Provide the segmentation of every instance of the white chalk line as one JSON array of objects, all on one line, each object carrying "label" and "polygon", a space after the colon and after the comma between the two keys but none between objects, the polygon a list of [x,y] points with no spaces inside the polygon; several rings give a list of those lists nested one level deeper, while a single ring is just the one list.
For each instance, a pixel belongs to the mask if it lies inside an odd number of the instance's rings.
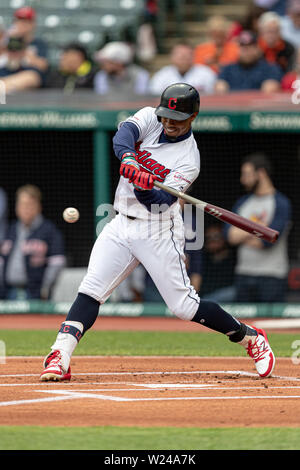
[{"label": "white chalk line", "polygon": [[[229,374],[240,376],[255,377],[259,379],[258,374],[244,371],[231,370],[225,371],[216,370],[212,371],[206,370],[208,371],[162,371],[124,372],[84,372],[80,373],[72,374],[74,377],[79,376],[130,376],[161,375],[165,376],[172,375],[188,375],[203,374],[201,375],[210,374],[220,374],[224,375]],[[0,378],[32,377],[39,377],[41,374],[0,374]],[[272,375],[272,378],[275,378],[279,380],[296,381],[300,381],[299,377],[284,376],[276,375]]]},{"label": "white chalk line", "polygon": [[119,397],[94,393],[88,393],[72,391],[56,390],[36,390],[36,392],[63,395],[62,397],[55,397],[51,398],[14,401],[0,403],[1,407],[22,404],[28,404],[50,402],[74,399],[99,399],[104,401],[127,402],[136,402],[179,401],[202,400],[240,400],[266,399],[264,400],[273,399],[299,399],[300,395],[287,395],[249,396],[207,396],[201,397],[197,396],[189,397],[163,397],[137,398]]}]

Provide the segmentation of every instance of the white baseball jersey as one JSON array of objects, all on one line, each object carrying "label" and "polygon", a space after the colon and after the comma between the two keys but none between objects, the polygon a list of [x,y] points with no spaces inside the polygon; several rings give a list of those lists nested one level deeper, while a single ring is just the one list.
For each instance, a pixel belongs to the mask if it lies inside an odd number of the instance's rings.
[{"label": "white baseball jersey", "polygon": [[[134,186],[121,176],[116,192],[114,208],[119,212],[104,228],[98,237],[92,250],[87,273],[79,287],[79,291],[96,299],[102,304],[107,300],[117,286],[132,273],[140,262],[151,276],[165,302],[173,314],[185,320],[192,320],[199,307],[200,300],[186,272],[184,249],[184,228],[178,200],[161,215],[150,213],[145,206],[137,201],[134,192]],[[159,177],[159,181],[171,187],[184,192],[197,177],[200,170],[200,157],[195,140],[192,134],[184,140],[173,143],[159,143],[159,139],[164,127],[157,119],[154,108],[145,107],[127,120],[136,124],[139,130],[139,138],[137,148],[137,160],[143,170]],[[126,216],[136,217],[133,221]]]},{"label": "white baseball jersey", "polygon": [[[174,143],[159,143],[159,139],[164,127],[158,120],[155,114],[155,108],[149,107],[145,107],[123,122],[132,122],[139,128],[139,138],[136,149],[137,155],[137,160],[142,170],[157,176],[159,181],[172,188],[185,192],[188,188],[199,175],[200,167],[200,155],[193,134],[185,140]],[[145,219],[149,218],[149,212],[145,206],[137,201],[134,192],[134,187],[127,179],[121,176],[116,192],[114,204],[114,208],[122,214]],[[164,212],[161,218],[170,218],[170,215],[178,213],[179,209],[179,202],[177,201],[168,210]],[[151,214],[151,218],[159,218],[159,214]]]}]

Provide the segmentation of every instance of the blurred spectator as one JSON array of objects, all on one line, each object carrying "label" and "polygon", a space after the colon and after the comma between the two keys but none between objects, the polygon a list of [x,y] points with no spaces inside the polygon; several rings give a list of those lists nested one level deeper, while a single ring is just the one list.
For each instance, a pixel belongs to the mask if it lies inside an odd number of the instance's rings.
[{"label": "blurred spectator", "polygon": [[20,8],[15,11],[13,24],[9,30],[9,34],[23,38],[27,45],[24,58],[28,66],[35,68],[45,73],[48,68],[48,61],[47,57],[48,53],[48,46],[44,40],[35,36],[36,24],[36,13],[33,8],[25,6]]},{"label": "blurred spectator", "polygon": [[258,20],[263,13],[267,12],[266,9],[256,5],[249,3],[248,10],[245,16],[239,21],[233,22],[229,30],[228,40],[237,39],[242,31],[250,31],[257,35],[258,31]]},{"label": "blurred spectator", "polygon": [[270,11],[273,11],[282,16],[285,14],[286,10],[286,0],[254,0],[254,3],[258,6],[262,7]]},{"label": "blurred spectator", "polygon": [[0,187],[0,246],[1,248],[1,244],[4,239],[6,233],[7,225],[7,220],[8,204],[7,197],[6,193],[3,188]]},{"label": "blurred spectator", "polygon": [[92,63],[88,58],[85,48],[78,44],[73,43],[66,46],[63,50],[60,56],[58,68],[57,70],[51,70],[47,83],[47,86],[54,88],[60,88],[67,94],[71,94],[75,89],[82,88],[88,88],[92,89],[96,70]]},{"label": "blurred spectator", "polygon": [[5,84],[7,93],[17,92],[19,91],[37,88],[41,87],[43,85],[44,75],[37,69],[28,64],[25,59],[26,51],[26,44],[23,38],[19,37],[9,36],[6,48],[6,57],[0,68],[0,78]]},{"label": "blurred spectator", "polygon": [[244,30],[239,37],[240,51],[238,60],[234,63],[223,67],[219,75],[216,85],[216,93],[226,93],[230,91],[253,90],[260,90],[267,93],[271,93],[280,90],[280,82],[283,74],[279,66],[275,64],[271,64],[262,57],[262,51],[259,49],[256,37],[253,33]]},{"label": "blurred spectator", "polygon": [[96,93],[103,95],[109,94],[114,96],[119,95],[126,96],[135,95],[142,95],[148,93],[149,77],[149,73],[143,68],[133,63],[134,55],[132,48],[129,44],[122,42],[114,41],[107,44],[95,54],[95,60],[99,63],[100,69],[96,74],[94,82],[94,89]]},{"label": "blurred spectator", "polygon": [[286,72],[292,69],[294,61],[295,51],[294,47],[286,40],[282,39],[280,27],[281,23],[280,16],[273,12],[267,12],[260,17],[258,21],[259,34],[258,41],[259,46],[263,53],[265,59],[271,63],[275,63],[280,66],[283,72]]},{"label": "blurred spectator", "polygon": [[19,187],[16,194],[16,212],[17,220],[9,225],[4,241],[1,247],[1,274],[2,281],[1,297],[9,300],[26,299],[48,299],[55,282],[60,271],[65,264],[64,246],[61,234],[50,220],[45,219],[42,214],[41,193],[38,187],[31,185]]},{"label": "blurred spectator", "polygon": [[194,62],[197,64],[203,64],[211,67],[217,74],[221,66],[228,64],[237,60],[239,49],[238,44],[234,41],[228,41],[229,30],[231,23],[225,18],[221,16],[213,16],[208,20],[207,25],[208,33],[210,40],[196,46]]},{"label": "blurred spectator", "polygon": [[142,265],[138,265],[130,275],[124,280],[121,283],[112,293],[110,297],[110,302],[132,302],[136,303],[143,302],[143,295],[145,287],[145,275],[146,271]]},{"label": "blurred spectator", "polygon": [[297,88],[299,89],[300,85],[300,82],[295,84],[296,80],[300,80],[300,48],[299,47],[296,55],[296,59],[292,70],[284,75],[282,79],[281,84],[282,90],[291,92]]},{"label": "blurred spectator", "polygon": [[240,180],[248,194],[240,198],[234,206],[233,211],[246,218],[279,231],[279,240],[274,244],[265,242],[254,236],[233,226],[226,226],[227,237],[230,244],[237,247],[237,263],[235,271],[236,277],[236,302],[284,302],[285,298],[289,265],[287,241],[291,223],[291,205],[289,199],[275,188],[272,179],[272,171],[270,163],[263,154],[255,154],[246,157],[242,163]]},{"label": "blurred spectator", "polygon": [[231,302],[235,301],[234,271],[236,261],[235,252],[228,244],[223,233],[223,226],[219,223],[213,223],[205,229],[205,240],[204,247],[202,251],[202,282],[200,292],[201,298],[217,302]]},{"label": "blurred spectator", "polygon": [[141,18],[141,23],[138,29],[136,37],[136,56],[139,61],[144,62],[149,62],[154,59],[157,52],[158,45],[157,44],[156,19],[158,11],[158,7],[157,0],[144,0],[144,11],[143,18]]},{"label": "blurred spectator", "polygon": [[7,59],[6,50],[6,32],[3,24],[0,24],[0,68],[4,65],[5,65]]},{"label": "blurred spectator", "polygon": [[210,67],[203,65],[194,65],[194,51],[192,47],[186,44],[179,44],[174,46],[170,55],[170,65],[166,65],[152,76],[149,87],[152,94],[159,96],[170,84],[182,82],[190,84],[198,90],[200,94],[208,94],[213,93],[216,79],[216,74],[212,71]]},{"label": "blurred spectator", "polygon": [[300,0],[289,0],[287,7],[286,14],[281,20],[281,36],[287,41],[288,41],[296,48],[300,47]]}]

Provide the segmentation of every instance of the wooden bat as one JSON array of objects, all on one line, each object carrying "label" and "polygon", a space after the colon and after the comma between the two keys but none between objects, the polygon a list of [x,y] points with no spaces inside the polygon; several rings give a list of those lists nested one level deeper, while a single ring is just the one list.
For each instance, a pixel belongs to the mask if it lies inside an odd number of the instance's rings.
[{"label": "wooden bat", "polygon": [[279,232],[263,225],[251,221],[230,211],[200,200],[182,192],[176,190],[156,181],[155,180],[154,186],[163,190],[194,205],[209,214],[224,222],[228,223],[241,229],[263,240],[273,243],[278,239]]}]

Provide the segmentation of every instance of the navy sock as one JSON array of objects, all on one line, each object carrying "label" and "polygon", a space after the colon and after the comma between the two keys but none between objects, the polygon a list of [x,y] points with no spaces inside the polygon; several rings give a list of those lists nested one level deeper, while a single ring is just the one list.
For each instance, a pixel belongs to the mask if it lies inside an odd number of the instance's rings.
[{"label": "navy sock", "polygon": [[99,308],[100,305],[98,301],[89,296],[85,294],[79,293],[72,306],[65,321],[75,321],[83,323],[83,335],[85,331],[92,327],[98,316]]},{"label": "navy sock", "polygon": [[207,327],[218,332],[229,335],[241,330],[241,323],[220,307],[217,303],[210,301],[200,300],[200,304],[198,310],[195,315],[192,321],[202,324]]}]

